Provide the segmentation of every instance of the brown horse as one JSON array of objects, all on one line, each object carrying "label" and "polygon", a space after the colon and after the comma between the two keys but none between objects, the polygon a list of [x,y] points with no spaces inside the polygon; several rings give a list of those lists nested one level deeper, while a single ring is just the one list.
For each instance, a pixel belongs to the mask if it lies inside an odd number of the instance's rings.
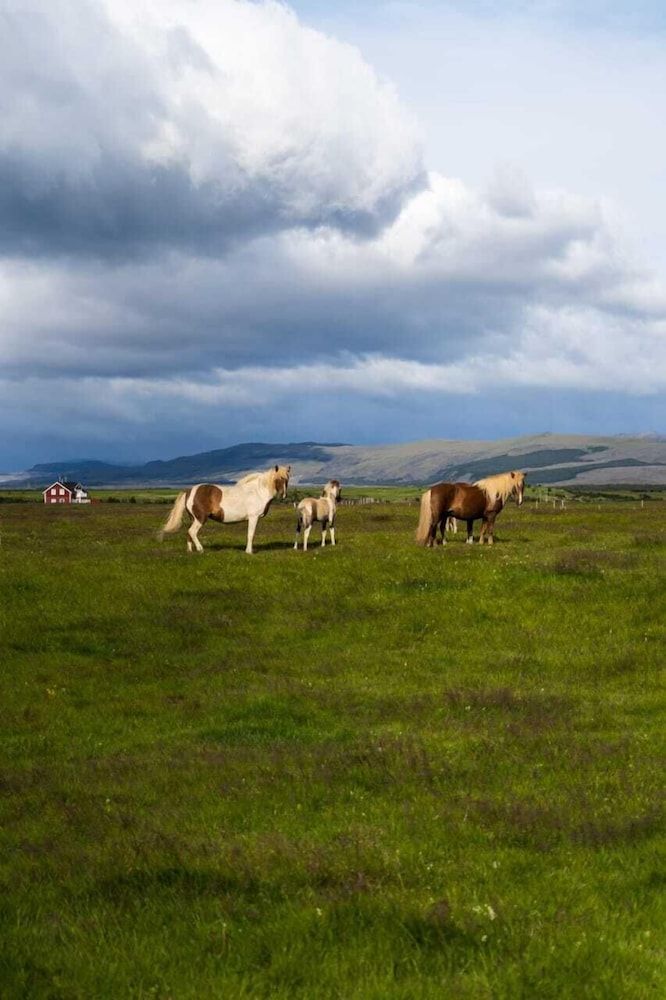
[{"label": "brown horse", "polygon": [[430,547],[435,546],[438,524],[441,532],[441,544],[446,545],[445,526],[448,518],[453,517],[467,522],[467,544],[473,544],[473,524],[475,520],[482,519],[479,543],[486,542],[492,546],[495,519],[511,496],[515,496],[518,505],[522,505],[525,481],[525,473],[513,471],[481,479],[473,484],[462,482],[436,484],[424,493],[421,500],[420,517],[416,533],[417,544]]}]

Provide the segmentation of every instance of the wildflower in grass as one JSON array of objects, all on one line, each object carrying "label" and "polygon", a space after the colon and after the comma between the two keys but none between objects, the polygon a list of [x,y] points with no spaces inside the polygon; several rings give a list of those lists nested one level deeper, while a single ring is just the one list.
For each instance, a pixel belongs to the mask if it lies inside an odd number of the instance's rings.
[{"label": "wildflower in grass", "polygon": [[487,904],[481,905],[478,904],[472,907],[473,912],[478,915],[482,915],[488,917],[492,921],[496,920],[497,915],[495,911],[491,905]]}]

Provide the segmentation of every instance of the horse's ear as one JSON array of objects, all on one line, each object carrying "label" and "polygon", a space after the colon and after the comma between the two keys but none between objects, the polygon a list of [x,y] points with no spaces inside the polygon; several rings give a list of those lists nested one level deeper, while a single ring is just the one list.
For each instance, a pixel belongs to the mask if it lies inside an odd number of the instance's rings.
[{"label": "horse's ear", "polygon": [[274,468],[274,471],[277,473],[279,470],[279,466],[276,464]]},{"label": "horse's ear", "polygon": [[512,479],[515,478],[515,473],[513,472],[511,472],[511,477]]}]

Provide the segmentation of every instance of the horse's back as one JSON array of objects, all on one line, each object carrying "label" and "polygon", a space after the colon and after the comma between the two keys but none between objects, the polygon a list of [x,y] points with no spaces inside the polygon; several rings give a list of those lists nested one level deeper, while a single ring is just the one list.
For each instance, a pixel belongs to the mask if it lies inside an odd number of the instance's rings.
[{"label": "horse's back", "polygon": [[444,482],[440,482],[430,487],[431,503],[433,514],[438,514],[449,509],[451,503],[455,495],[457,484]]},{"label": "horse's back", "polygon": [[329,510],[328,502],[319,498],[311,497],[307,497],[300,501],[298,505],[298,510],[313,520],[321,521],[328,518]]},{"label": "horse's back", "polygon": [[486,497],[483,491],[478,487],[465,482],[456,482],[452,483],[442,482],[431,487],[431,503],[434,517],[442,517],[449,514],[461,519],[481,517],[486,507]]}]

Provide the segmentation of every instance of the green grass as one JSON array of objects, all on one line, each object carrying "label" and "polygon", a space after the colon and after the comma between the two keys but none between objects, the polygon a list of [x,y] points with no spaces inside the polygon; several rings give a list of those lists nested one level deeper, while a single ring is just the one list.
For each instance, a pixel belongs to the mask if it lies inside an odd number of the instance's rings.
[{"label": "green grass", "polygon": [[366,1000],[437,998],[643,998],[666,994],[663,799],[666,503],[509,507],[498,520],[495,548],[466,547],[461,531],[444,550],[426,551],[412,545],[417,508],[404,502],[340,508],[337,549],[292,552],[293,508],[276,505],[257,531],[255,557],[244,555],[244,525],[205,528],[203,556],[186,556],[183,535],[158,544],[153,536],[167,510],[143,503],[57,509],[21,503],[1,507],[0,623],[2,760],[0,771],[0,995],[5,998],[264,998]]}]

